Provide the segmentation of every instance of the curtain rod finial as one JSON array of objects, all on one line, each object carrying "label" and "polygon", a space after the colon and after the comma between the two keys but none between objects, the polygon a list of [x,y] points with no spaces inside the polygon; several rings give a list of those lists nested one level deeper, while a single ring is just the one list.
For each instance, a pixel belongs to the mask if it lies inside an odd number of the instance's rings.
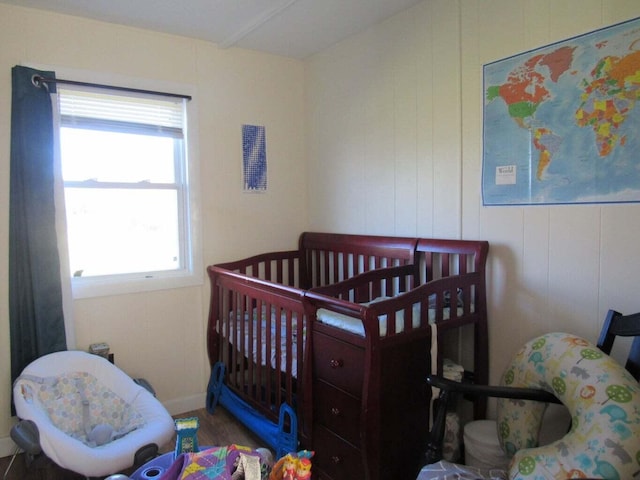
[{"label": "curtain rod finial", "polygon": [[48,85],[45,78],[39,75],[35,74],[34,74],[31,79],[32,84],[36,87],[40,88],[44,86],[45,89],[49,90]]}]

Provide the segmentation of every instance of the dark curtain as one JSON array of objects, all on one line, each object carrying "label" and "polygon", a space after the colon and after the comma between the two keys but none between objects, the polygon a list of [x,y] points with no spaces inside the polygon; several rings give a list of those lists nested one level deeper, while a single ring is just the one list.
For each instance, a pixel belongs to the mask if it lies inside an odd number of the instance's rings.
[{"label": "dark curtain", "polygon": [[54,188],[54,145],[53,116],[50,93],[55,88],[55,84],[37,86],[32,79],[36,74],[55,79],[55,72],[43,72],[16,65],[12,70],[12,98],[10,176],[9,274],[9,302],[12,382],[17,378],[27,364],[39,357],[55,351],[66,350],[66,344],[59,260],[55,223]]}]

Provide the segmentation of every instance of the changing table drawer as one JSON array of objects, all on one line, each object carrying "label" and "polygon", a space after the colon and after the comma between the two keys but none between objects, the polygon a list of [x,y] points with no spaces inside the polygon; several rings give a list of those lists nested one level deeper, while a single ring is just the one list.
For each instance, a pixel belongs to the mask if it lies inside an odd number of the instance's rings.
[{"label": "changing table drawer", "polygon": [[361,442],[359,431],[361,408],[361,400],[337,389],[322,381],[315,381],[313,388],[314,393],[313,400],[313,409],[316,422],[321,424],[356,446],[360,446]]},{"label": "changing table drawer", "polygon": [[313,340],[315,377],[333,385],[359,398],[362,394],[364,355],[363,349],[320,333],[314,332]]},{"label": "changing table drawer", "polygon": [[352,445],[321,426],[316,426],[314,430],[314,436],[317,442],[314,446],[315,452],[313,460],[314,468],[323,471],[327,475],[334,480],[355,480],[364,478],[363,469],[363,462],[360,451]]}]

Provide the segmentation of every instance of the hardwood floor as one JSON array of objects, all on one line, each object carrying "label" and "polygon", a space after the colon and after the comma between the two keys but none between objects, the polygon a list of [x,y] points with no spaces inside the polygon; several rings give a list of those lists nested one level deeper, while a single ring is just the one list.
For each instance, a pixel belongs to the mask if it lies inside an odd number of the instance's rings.
[{"label": "hardwood floor", "polygon": [[[260,440],[234,418],[223,408],[223,407],[217,406],[214,415],[209,415],[205,408],[173,416],[177,418],[197,417],[199,419],[198,442],[200,446],[237,444],[256,448],[262,445]],[[65,470],[50,462],[44,468],[26,468],[25,461],[21,453],[16,458],[8,474],[4,480],[80,480],[86,477]],[[0,473],[4,474],[10,462],[11,457],[0,458]],[[170,442],[161,448],[161,453],[172,451],[175,447],[175,436]],[[131,474],[136,470],[131,469],[120,473]]]}]

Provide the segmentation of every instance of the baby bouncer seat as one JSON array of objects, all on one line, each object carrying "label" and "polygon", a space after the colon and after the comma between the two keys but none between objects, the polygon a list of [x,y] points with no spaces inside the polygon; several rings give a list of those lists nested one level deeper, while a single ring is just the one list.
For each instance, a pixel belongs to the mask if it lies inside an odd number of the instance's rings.
[{"label": "baby bouncer seat", "polygon": [[62,351],[40,357],[27,366],[13,385],[13,396],[17,415],[20,421],[12,431],[12,438],[29,456],[38,452],[37,443],[43,454],[62,468],[90,477],[100,477],[112,474],[153,458],[161,447],[172,439],[175,423],[164,407],[150,392],[105,358],[80,351]]}]

